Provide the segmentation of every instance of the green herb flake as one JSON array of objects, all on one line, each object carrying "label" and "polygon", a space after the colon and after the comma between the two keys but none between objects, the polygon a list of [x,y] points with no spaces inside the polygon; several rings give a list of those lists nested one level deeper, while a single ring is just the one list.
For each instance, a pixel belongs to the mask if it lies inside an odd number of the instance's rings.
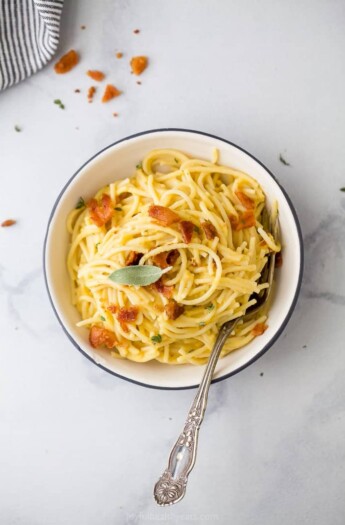
[{"label": "green herb flake", "polygon": [[151,341],[155,344],[163,342],[162,341],[162,336],[159,334],[156,335],[151,337]]},{"label": "green herb flake", "polygon": [[101,242],[97,242],[95,246],[96,249],[98,249],[98,247],[100,243]]},{"label": "green herb flake", "polygon": [[120,207],[115,207],[114,210],[118,211],[122,211],[122,208]]},{"label": "green herb flake", "polygon": [[203,327],[207,324],[204,322],[199,322],[198,325],[201,327]]},{"label": "green herb flake", "polygon": [[142,167],[142,163],[141,162],[137,164],[136,167],[137,169],[141,169]]},{"label": "green herb flake", "polygon": [[65,107],[61,100],[59,99],[55,99],[54,102],[54,104],[58,105],[60,108],[61,109],[65,109]]},{"label": "green herb flake", "polygon": [[279,158],[280,162],[285,165],[288,166],[290,166],[290,163],[287,161],[286,160],[282,155],[281,153],[279,156]]},{"label": "green herb flake", "polygon": [[103,316],[100,316],[100,318],[104,323],[106,320],[107,319]]},{"label": "green herb flake", "polygon": [[194,225],[194,232],[199,235],[200,233],[200,228],[196,225]]},{"label": "green herb flake", "polygon": [[211,311],[214,309],[214,305],[215,304],[211,303],[205,306],[205,308],[206,310]]},{"label": "green herb flake", "polygon": [[178,164],[179,163],[178,159],[174,158],[175,163]]},{"label": "green herb flake", "polygon": [[341,192],[345,192],[345,187],[343,187],[341,188],[340,189]]},{"label": "green herb flake", "polygon": [[117,270],[110,274],[109,277],[115,283],[123,285],[144,286],[150,285],[159,280],[163,273],[162,269],[156,266],[152,265],[136,265],[132,266],[128,266]]},{"label": "green herb flake", "polygon": [[85,202],[83,198],[81,197],[79,197],[79,199],[76,205],[76,209],[80,209],[85,207]]},{"label": "green herb flake", "polygon": [[23,130],[17,125],[15,125],[14,128],[16,132],[20,132]]}]

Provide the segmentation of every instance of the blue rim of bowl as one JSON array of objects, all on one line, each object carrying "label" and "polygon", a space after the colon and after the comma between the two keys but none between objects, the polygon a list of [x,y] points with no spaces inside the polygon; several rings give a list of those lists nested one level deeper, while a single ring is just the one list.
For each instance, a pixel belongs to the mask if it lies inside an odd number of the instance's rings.
[{"label": "blue rim of bowl", "polygon": [[295,308],[301,288],[304,264],[304,249],[302,233],[298,217],[291,200],[285,190],[267,167],[254,156],[247,151],[232,142],[218,136],[208,133],[195,130],[180,128],[161,128],[140,132],[133,134],[114,142],[101,150],[91,157],[75,172],[65,185],[58,196],[50,214],[44,241],[43,252],[43,268],[45,284],[50,302],[54,312],[63,330],[69,339],[78,350],[89,360],[103,370],[117,377],[132,383],[149,388],[161,390],[185,390],[197,388],[198,384],[194,385],[175,387],[169,387],[153,385],[134,380],[112,371],[98,363],[81,348],[66,329],[56,310],[51,296],[47,278],[46,266],[45,262],[46,258],[46,247],[50,225],[56,209],[63,195],[70,184],[82,169],[94,159],[107,150],[117,144],[142,136],[155,133],[170,132],[175,132],[192,133],[216,139],[234,147],[243,152],[264,168],[267,173],[271,176],[281,190],[289,206],[293,216],[299,238],[300,264],[298,280],[294,297],[289,310],[279,329],[261,351],[245,364],[233,371],[223,376],[213,379],[211,383],[216,383],[224,380],[240,372],[252,364],[270,349],[281,335],[288,323]]}]

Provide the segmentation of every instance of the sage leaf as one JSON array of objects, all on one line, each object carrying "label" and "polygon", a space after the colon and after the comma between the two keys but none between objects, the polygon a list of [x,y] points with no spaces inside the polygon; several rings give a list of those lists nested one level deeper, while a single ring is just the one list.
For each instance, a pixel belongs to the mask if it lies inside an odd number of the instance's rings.
[{"label": "sage leaf", "polygon": [[126,285],[141,286],[146,286],[158,281],[165,271],[158,267],[153,265],[135,265],[118,269],[109,275],[109,278],[114,282],[118,284]]}]

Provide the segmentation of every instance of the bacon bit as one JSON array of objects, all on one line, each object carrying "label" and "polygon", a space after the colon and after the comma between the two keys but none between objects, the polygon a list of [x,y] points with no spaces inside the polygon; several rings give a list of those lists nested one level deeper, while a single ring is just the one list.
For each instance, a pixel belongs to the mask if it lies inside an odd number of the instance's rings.
[{"label": "bacon bit", "polygon": [[175,263],[179,256],[179,251],[176,249],[175,249],[168,252],[167,261],[168,265],[171,266]]},{"label": "bacon bit", "polygon": [[94,95],[96,91],[96,87],[95,86],[91,86],[88,90],[87,96],[89,104],[90,103],[91,103],[93,99]]},{"label": "bacon bit", "polygon": [[76,93],[80,93],[80,89],[75,89],[74,92]]},{"label": "bacon bit", "polygon": [[148,212],[150,217],[157,220],[160,224],[164,226],[168,226],[172,224],[180,221],[181,219],[178,214],[166,207],[157,205],[151,205]]},{"label": "bacon bit", "polygon": [[236,191],[235,194],[245,208],[249,210],[253,210],[255,208],[255,204],[253,200],[250,198],[244,193],[240,191]]},{"label": "bacon bit", "polygon": [[96,70],[88,70],[86,74],[91,78],[96,81],[102,81],[105,77],[104,73],[100,71]]},{"label": "bacon bit", "polygon": [[190,243],[191,240],[193,235],[194,229],[194,225],[192,222],[188,221],[181,221],[180,225],[179,223],[179,228],[181,232],[183,240],[186,243]]},{"label": "bacon bit", "polygon": [[114,98],[119,96],[122,92],[115,87],[114,85],[108,84],[107,84],[102,98],[102,102],[104,103],[109,101]]},{"label": "bacon bit", "polygon": [[277,252],[275,256],[275,267],[278,268],[282,267],[283,263],[283,259],[282,254],[281,252]]},{"label": "bacon bit", "polygon": [[54,65],[54,69],[57,74],[64,74],[68,72],[76,66],[79,61],[79,56],[76,51],[72,49],[67,53],[61,57],[59,61]]},{"label": "bacon bit", "polygon": [[269,326],[264,323],[258,323],[252,330],[252,335],[256,337],[257,336],[261,335],[265,332],[268,327]]},{"label": "bacon bit", "polygon": [[116,58],[119,59],[121,59],[123,57],[123,53],[121,52],[117,52],[116,54]]},{"label": "bacon bit", "polygon": [[114,348],[117,342],[114,333],[102,327],[92,326],[90,332],[89,337],[89,341],[92,347],[97,348],[101,346],[105,346],[109,349]]},{"label": "bacon bit", "polygon": [[9,220],[6,220],[1,223],[1,227],[9,227],[17,223],[16,222],[16,221],[12,219],[7,219]]},{"label": "bacon bit", "polygon": [[114,304],[110,305],[107,308],[107,310],[114,314],[117,312],[118,308],[118,306]]},{"label": "bacon bit", "polygon": [[125,265],[127,266],[138,265],[138,264],[140,260],[143,255],[142,253],[134,252],[136,251],[133,251],[129,252],[126,258]]},{"label": "bacon bit", "polygon": [[253,213],[254,212],[249,210],[239,214],[239,219],[233,216],[230,216],[229,219],[232,226],[235,231],[239,231],[250,227],[255,226],[256,222],[255,214]]},{"label": "bacon bit", "polygon": [[136,29],[132,32],[135,34],[139,34],[140,32],[140,30],[138,29]]},{"label": "bacon bit", "polygon": [[111,219],[114,214],[112,203],[110,196],[104,193],[101,198],[101,204],[94,198],[89,201],[87,205],[90,211],[90,218],[97,226],[101,227],[105,224]]},{"label": "bacon bit", "polygon": [[133,306],[129,307],[121,307],[117,315],[117,319],[120,323],[124,323],[135,322],[137,319],[139,308],[137,306]]},{"label": "bacon bit", "polygon": [[132,194],[129,192],[124,192],[118,195],[118,200],[121,201],[131,196]]},{"label": "bacon bit", "polygon": [[218,234],[216,229],[213,224],[209,221],[204,221],[206,222],[201,222],[201,226],[203,229],[205,233],[207,239],[210,240],[214,239]]},{"label": "bacon bit", "polygon": [[131,59],[130,64],[132,71],[135,75],[141,75],[148,65],[148,60],[146,56],[136,56]]},{"label": "bacon bit", "polygon": [[179,305],[176,301],[172,300],[164,307],[164,309],[166,314],[168,318],[168,319],[173,320],[177,319],[180,315],[182,315],[184,311],[184,307],[183,305]]},{"label": "bacon bit", "polygon": [[165,285],[161,277],[159,280],[154,283],[154,286],[158,292],[164,295],[165,297],[170,298],[172,297],[174,289],[174,287],[172,286]]},{"label": "bacon bit", "polygon": [[164,269],[168,267],[173,265],[177,259],[179,255],[179,251],[175,249],[167,252],[166,251],[158,254],[153,257],[153,263],[157,266],[158,266],[162,269]]}]

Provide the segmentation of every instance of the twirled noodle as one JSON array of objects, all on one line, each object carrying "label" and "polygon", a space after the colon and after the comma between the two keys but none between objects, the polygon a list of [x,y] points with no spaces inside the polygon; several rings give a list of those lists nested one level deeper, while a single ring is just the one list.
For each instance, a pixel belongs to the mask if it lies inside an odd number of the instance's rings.
[{"label": "twirled noodle", "polygon": [[[96,225],[88,206],[73,210],[68,217],[68,229],[71,239],[67,262],[72,288],[72,300],[83,318],[77,326],[99,327],[113,334],[117,344],[110,350],[114,356],[140,362],[154,359],[169,364],[204,363],[209,356],[221,324],[244,314],[247,308],[256,301],[252,294],[258,293],[268,285],[259,281],[270,250],[279,251],[280,247],[267,230],[263,215],[265,196],[257,181],[243,172],[217,164],[218,152],[214,151],[213,162],[191,158],[179,151],[167,149],[150,152],[137,167],[134,177],[116,181],[100,189],[94,197],[98,203],[104,195],[109,195],[112,207],[110,219],[103,225]],[[173,297],[167,297],[153,285],[145,287],[120,285],[110,280],[109,275],[115,270],[126,266],[130,254],[138,254],[138,265],[155,264],[155,257],[165,252],[176,254],[175,260],[165,277],[164,285],[171,288]],[[222,356],[247,344],[257,335],[254,328],[266,322],[266,314],[258,318],[239,325],[224,346]],[[194,228],[191,239],[186,241],[178,222],[165,226],[150,215],[152,205],[167,208],[178,214],[180,220],[192,223]],[[137,306],[136,321],[125,323],[119,321],[116,311]],[[172,300],[181,313],[175,318],[169,318],[166,307]]]}]

